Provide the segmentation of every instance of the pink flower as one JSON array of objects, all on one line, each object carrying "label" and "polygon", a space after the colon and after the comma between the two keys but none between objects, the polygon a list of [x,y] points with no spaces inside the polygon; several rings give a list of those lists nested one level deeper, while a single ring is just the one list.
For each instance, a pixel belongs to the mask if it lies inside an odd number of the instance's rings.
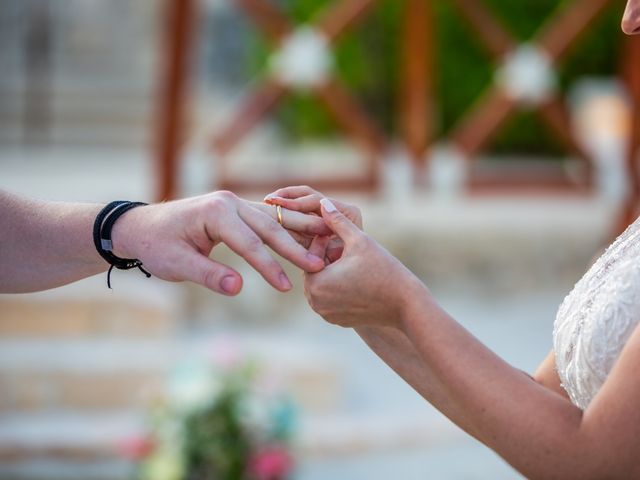
[{"label": "pink flower", "polygon": [[153,440],[149,437],[141,434],[134,434],[125,438],[124,438],[119,441],[117,446],[120,453],[127,458],[136,461],[142,460],[150,455],[153,451],[155,447]]},{"label": "pink flower", "polygon": [[293,468],[293,460],[290,454],[284,447],[277,445],[273,445],[264,448],[255,454],[249,463],[249,472],[259,480],[284,480]]}]

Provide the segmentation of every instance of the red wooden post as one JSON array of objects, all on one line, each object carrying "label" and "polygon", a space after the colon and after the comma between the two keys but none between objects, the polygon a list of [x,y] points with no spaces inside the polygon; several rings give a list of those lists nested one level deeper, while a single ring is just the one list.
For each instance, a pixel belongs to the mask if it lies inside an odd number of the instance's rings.
[{"label": "red wooden post", "polygon": [[421,168],[433,133],[433,111],[434,107],[433,82],[434,76],[429,73],[433,71],[434,43],[432,0],[406,0],[404,10],[402,51],[401,70],[399,92],[399,119],[400,134],[410,156],[416,167]]},{"label": "red wooden post", "polygon": [[196,0],[166,0],[164,6],[164,35],[161,53],[161,67],[159,97],[159,108],[156,127],[156,157],[158,173],[156,189],[156,198],[161,201],[173,198],[177,195],[176,182],[182,143],[184,139],[184,118],[188,70],[195,20]]}]

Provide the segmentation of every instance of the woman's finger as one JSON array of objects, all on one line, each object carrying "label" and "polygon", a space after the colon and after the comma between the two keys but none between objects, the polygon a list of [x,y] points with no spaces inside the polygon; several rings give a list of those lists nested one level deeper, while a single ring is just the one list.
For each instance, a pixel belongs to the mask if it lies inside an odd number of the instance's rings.
[{"label": "woman's finger", "polygon": [[318,194],[320,193],[310,187],[305,185],[306,186],[291,186],[279,189],[265,197],[265,202],[271,197],[279,197],[284,198],[293,199],[313,194]]},{"label": "woman's finger", "polygon": [[363,234],[361,230],[350,219],[340,212],[336,206],[327,198],[323,198],[320,202],[322,206],[322,214],[324,219],[338,237],[343,240],[346,246],[359,240]]},{"label": "woman's finger", "polygon": [[319,194],[312,194],[294,199],[290,199],[281,197],[272,197],[266,202],[272,205],[279,205],[284,208],[299,212],[320,214],[320,201],[323,197]]}]

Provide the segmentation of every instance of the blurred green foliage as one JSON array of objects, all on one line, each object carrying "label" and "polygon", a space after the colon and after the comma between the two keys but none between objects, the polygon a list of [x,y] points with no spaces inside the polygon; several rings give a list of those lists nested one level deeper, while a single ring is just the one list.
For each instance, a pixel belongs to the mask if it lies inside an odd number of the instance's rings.
[{"label": "blurred green foliage", "polygon": [[[355,28],[339,39],[335,52],[336,73],[389,135],[394,135],[399,60],[403,2],[396,0],[380,0],[377,7]],[[437,49],[437,57],[435,65],[438,137],[443,138],[487,87],[492,80],[492,64],[481,43],[446,0],[434,1]],[[586,75],[610,75],[616,73],[620,39],[619,26],[624,2],[613,2],[613,4],[576,46],[560,67],[560,84],[563,91],[567,90],[577,78]],[[485,0],[487,5],[509,32],[522,41],[530,40],[546,19],[567,5],[568,0]],[[285,100],[277,115],[284,132],[293,140],[334,136],[337,132],[336,127],[320,105],[308,94],[296,93]],[[531,112],[522,112],[513,117],[492,144],[492,150],[497,153],[512,152],[539,154],[554,154],[561,150],[553,137]],[[310,22],[336,0],[279,0],[279,4],[296,23]],[[270,48],[261,37],[256,36],[252,45],[253,72],[264,71]]]}]

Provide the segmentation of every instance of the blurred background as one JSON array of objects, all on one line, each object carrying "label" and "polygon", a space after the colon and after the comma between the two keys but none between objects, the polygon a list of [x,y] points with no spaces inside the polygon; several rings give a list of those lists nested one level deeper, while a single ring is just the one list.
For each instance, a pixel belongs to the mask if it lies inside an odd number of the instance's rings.
[{"label": "blurred background", "polygon": [[[200,0],[2,0],[0,7],[0,188],[43,199],[100,202],[123,198],[153,202],[226,188],[256,200],[278,187],[303,183],[362,206],[366,229],[421,277],[451,314],[513,365],[531,373],[550,350],[556,308],[602,248],[635,218],[639,191],[636,170],[640,139],[640,79],[632,67],[640,64],[640,45],[620,35],[623,0]],[[110,292],[103,275],[41,294],[0,296],[0,478],[13,479],[346,479],[516,479],[521,477],[495,455],[453,426],[385,367],[352,332],[327,325],[307,308],[299,274],[290,268],[295,290],[279,295],[221,246],[213,255],[243,273],[246,285],[237,299],[222,298],[191,284],[174,285],[116,270]]]}]

